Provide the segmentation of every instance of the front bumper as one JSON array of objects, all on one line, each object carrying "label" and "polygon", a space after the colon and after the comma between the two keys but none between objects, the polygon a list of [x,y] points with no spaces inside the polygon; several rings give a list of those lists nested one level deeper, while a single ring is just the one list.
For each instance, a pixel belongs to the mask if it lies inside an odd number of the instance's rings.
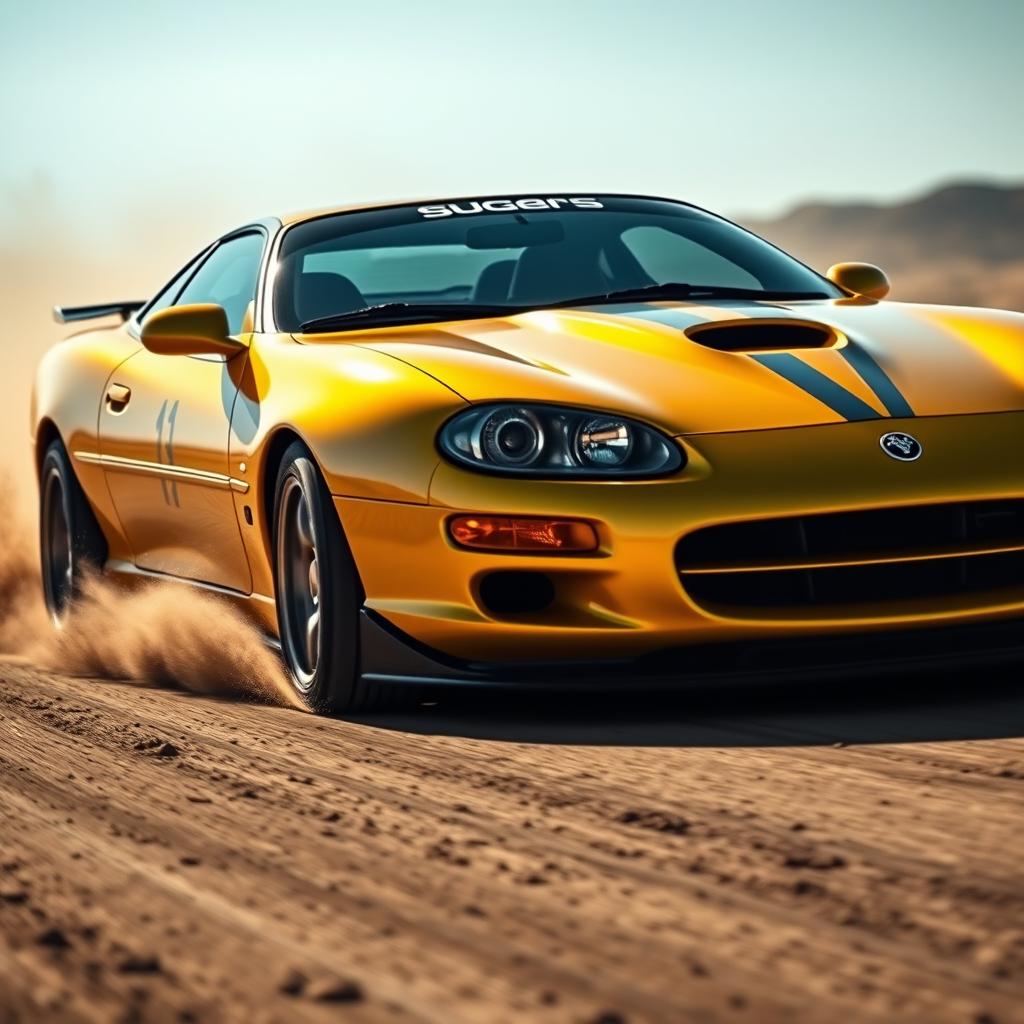
[{"label": "front bumper", "polygon": [[360,615],[361,675],[371,684],[553,691],[564,690],[677,689],[681,686],[793,684],[826,677],[832,681],[892,677],[904,678],[917,673],[944,674],[968,670],[996,673],[1006,667],[1024,665],[1024,619],[1010,619],[944,629],[891,630],[757,641],[704,644],[660,651],[653,655],[629,660],[492,663],[458,661],[421,645],[366,609]]},{"label": "front bumper", "polygon": [[[462,664],[631,662],[677,648],[951,626],[1024,617],[1024,583],[968,594],[938,594],[915,600],[888,601],[883,593],[869,602],[826,608],[725,609],[704,607],[691,598],[681,582],[673,554],[679,538],[699,528],[722,523],[784,516],[943,503],[1024,498],[1024,412],[891,420],[687,437],[688,465],[676,478],[643,482],[528,481],[475,474],[442,462],[432,480],[429,506],[338,497],[334,498],[365,587],[367,611],[414,643]],[[593,521],[601,538],[601,550],[593,556],[541,556],[459,550],[447,538],[446,521],[455,512],[577,517]],[[496,615],[481,604],[479,583],[488,573],[510,569],[544,572],[553,582],[556,596],[550,606],[535,612]],[[923,444],[924,456],[912,463],[896,462],[880,450],[879,436],[894,429],[911,433]]]}]

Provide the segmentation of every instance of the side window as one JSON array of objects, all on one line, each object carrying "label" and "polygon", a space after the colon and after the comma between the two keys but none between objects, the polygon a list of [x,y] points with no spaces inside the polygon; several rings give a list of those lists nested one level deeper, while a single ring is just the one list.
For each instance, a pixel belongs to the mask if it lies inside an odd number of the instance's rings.
[{"label": "side window", "polygon": [[691,239],[657,226],[639,226],[623,231],[622,241],[652,280],[658,284],[673,282],[751,288],[760,288],[760,282],[750,273],[723,256]]},{"label": "side window", "polygon": [[221,305],[227,313],[230,332],[235,335],[241,331],[244,315],[248,304],[254,299],[265,238],[259,233],[251,233],[229,239],[218,246],[190,280],[177,300],[176,305],[211,303]]},{"label": "side window", "polygon": [[202,254],[193,259],[182,269],[171,280],[156,296],[152,298],[139,315],[139,321],[148,318],[151,314],[159,311],[173,304],[176,295],[202,258]]}]

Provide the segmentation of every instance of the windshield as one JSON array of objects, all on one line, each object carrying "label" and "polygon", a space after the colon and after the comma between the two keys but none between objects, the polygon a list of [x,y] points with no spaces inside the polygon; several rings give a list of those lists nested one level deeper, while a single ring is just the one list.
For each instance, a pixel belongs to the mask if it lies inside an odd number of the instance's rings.
[{"label": "windshield", "polygon": [[466,316],[547,306],[614,293],[683,284],[698,289],[731,289],[757,297],[836,297],[842,294],[831,283],[762,240],[708,213],[670,201],[615,197],[564,196],[469,200],[337,214],[301,223],[288,230],[282,241],[273,307],[279,330],[297,331],[310,322],[379,306],[431,306],[425,319],[459,319],[461,305]]}]

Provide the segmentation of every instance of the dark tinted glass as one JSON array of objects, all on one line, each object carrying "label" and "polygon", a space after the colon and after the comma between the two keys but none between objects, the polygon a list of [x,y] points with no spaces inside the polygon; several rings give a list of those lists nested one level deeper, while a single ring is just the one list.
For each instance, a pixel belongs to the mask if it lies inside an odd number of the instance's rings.
[{"label": "dark tinted glass", "polygon": [[217,247],[195,274],[177,299],[175,305],[213,303],[222,306],[226,310],[231,334],[240,333],[247,305],[254,299],[265,237],[258,232],[231,238]]},{"label": "dark tinted glass", "polygon": [[775,248],[730,223],[686,205],[666,201],[601,196],[584,198],[562,197],[462,201],[340,214],[302,223],[289,230],[283,239],[275,293],[275,316],[279,329],[298,330],[303,322],[372,305],[395,302],[482,303],[526,307],[672,282],[836,297],[842,294],[832,284]]}]

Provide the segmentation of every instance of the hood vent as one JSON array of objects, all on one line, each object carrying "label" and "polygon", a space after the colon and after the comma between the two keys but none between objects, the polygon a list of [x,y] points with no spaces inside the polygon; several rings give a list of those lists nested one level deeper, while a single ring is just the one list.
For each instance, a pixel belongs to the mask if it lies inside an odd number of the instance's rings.
[{"label": "hood vent", "polygon": [[833,347],[839,339],[833,330],[822,324],[784,319],[773,320],[758,318],[754,319],[711,322],[690,327],[685,333],[692,341],[712,349],[729,352],[774,351]]}]

